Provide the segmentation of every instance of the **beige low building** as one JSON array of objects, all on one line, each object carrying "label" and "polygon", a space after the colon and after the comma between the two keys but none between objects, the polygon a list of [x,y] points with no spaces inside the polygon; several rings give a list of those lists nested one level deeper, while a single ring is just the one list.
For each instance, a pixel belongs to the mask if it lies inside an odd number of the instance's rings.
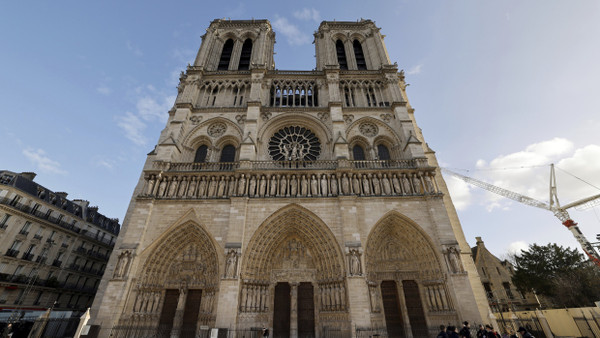
[{"label": "beige low building", "polygon": [[31,311],[44,311],[52,306],[57,311],[70,311],[76,314],[84,312],[91,305],[120,228],[118,220],[108,218],[98,212],[98,207],[89,206],[89,201],[67,199],[67,193],[51,191],[34,181],[35,173],[16,173],[9,171],[0,171],[0,254],[0,321],[14,320]]},{"label": "beige low building", "polygon": [[490,310],[467,243],[432,150],[426,144],[407,98],[404,73],[390,61],[379,29],[370,19],[353,22],[322,22],[315,35],[316,65],[313,71],[276,70],[273,59],[275,35],[268,20],[214,20],[207,29],[195,61],[181,74],[177,99],[155,149],[148,156],[92,310],[90,334],[104,337],[158,334],[175,337],[211,330],[236,331],[242,336],[266,326],[275,337],[314,337],[386,334],[391,337],[428,337],[435,333],[439,324],[488,321]]},{"label": "beige low building", "polygon": [[512,281],[512,277],[514,273],[514,268],[510,262],[506,260],[501,260],[492,254],[486,247],[481,237],[476,237],[476,246],[471,249],[474,261],[478,271],[491,308],[493,312],[526,311],[541,308],[540,302],[536,295],[530,292],[522,292],[515,287]]}]

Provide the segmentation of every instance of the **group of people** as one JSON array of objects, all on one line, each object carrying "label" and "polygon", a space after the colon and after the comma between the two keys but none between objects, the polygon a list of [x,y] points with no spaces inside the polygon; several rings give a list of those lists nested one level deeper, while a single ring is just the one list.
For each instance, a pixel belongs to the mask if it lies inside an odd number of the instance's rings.
[{"label": "group of people", "polygon": [[[476,338],[534,338],[525,328],[521,327],[517,330],[518,334],[514,332],[510,334],[506,333],[503,335],[499,334],[491,325],[480,325],[476,334]],[[456,326],[449,325],[451,326],[440,325],[440,332],[437,336],[437,338],[472,338],[471,330],[469,322],[465,321],[460,331]]]}]

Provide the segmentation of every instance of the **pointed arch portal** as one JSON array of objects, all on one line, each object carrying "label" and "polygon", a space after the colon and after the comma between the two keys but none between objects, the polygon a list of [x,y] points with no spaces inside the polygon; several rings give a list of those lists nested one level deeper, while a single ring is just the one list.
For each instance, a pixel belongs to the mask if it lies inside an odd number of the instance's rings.
[{"label": "pointed arch portal", "polygon": [[407,337],[411,332],[414,337],[428,336],[428,332],[424,301],[429,309],[434,309],[431,302],[448,304],[444,278],[439,258],[429,237],[420,227],[409,219],[397,213],[393,212],[383,217],[373,228],[368,238],[365,254],[367,276],[369,280],[372,309],[381,309],[378,303],[380,293],[383,312],[380,319],[385,321],[387,332],[390,337]]},{"label": "pointed arch portal", "polygon": [[242,274],[243,284],[240,297],[240,325],[244,325],[244,320],[252,321],[262,319],[272,323],[274,329],[273,337],[287,337],[294,331],[305,337],[315,337],[316,326],[341,327],[348,324],[344,261],[341,249],[332,232],[318,217],[308,210],[296,205],[292,205],[282,209],[271,216],[259,227],[250,240],[242,266]]},{"label": "pointed arch portal", "polygon": [[140,325],[151,326],[158,325],[159,331],[168,336],[173,334],[182,335],[194,335],[197,329],[197,325],[208,325],[215,321],[213,311],[219,281],[218,266],[219,258],[214,245],[208,233],[200,226],[192,222],[188,222],[167,232],[153,244],[140,272],[140,281],[135,291],[135,295],[132,307],[133,319],[137,318]]}]

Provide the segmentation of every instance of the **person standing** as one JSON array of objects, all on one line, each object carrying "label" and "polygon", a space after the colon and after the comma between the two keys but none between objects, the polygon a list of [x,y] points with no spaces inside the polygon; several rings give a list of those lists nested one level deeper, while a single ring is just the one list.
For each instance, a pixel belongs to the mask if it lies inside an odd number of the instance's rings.
[{"label": "person standing", "polygon": [[482,338],[486,337],[486,331],[483,325],[481,324],[480,324],[477,331],[476,336],[478,338]]},{"label": "person standing", "polygon": [[460,337],[465,338],[471,338],[470,325],[468,321],[464,321],[463,324],[463,326],[459,333]]},{"label": "person standing", "polygon": [[448,326],[447,329],[447,334],[449,338],[459,338],[458,331],[457,333],[457,328],[454,326]]},{"label": "person standing", "polygon": [[265,337],[269,337],[269,330],[265,327],[263,327],[262,332],[262,336]]},{"label": "person standing", "polygon": [[446,334],[446,329],[445,325],[440,325],[440,331],[437,336],[436,338],[449,338],[447,332]]}]

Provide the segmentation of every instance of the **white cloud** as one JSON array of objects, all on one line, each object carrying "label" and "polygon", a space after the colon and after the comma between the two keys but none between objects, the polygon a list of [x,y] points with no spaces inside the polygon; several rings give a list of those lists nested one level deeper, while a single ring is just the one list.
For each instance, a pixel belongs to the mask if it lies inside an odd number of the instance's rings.
[{"label": "white cloud", "polygon": [[126,112],[124,116],[117,116],[117,125],[125,131],[125,136],[133,142],[138,145],[146,145],[146,139],[143,132],[146,127],[146,125],[139,117],[134,114],[130,112]]},{"label": "white cloud", "polygon": [[97,92],[104,95],[109,95],[112,91],[111,89],[106,86],[101,86],[97,88]]},{"label": "white cloud", "polygon": [[521,254],[521,250],[523,250],[527,251],[529,247],[529,244],[523,241],[517,241],[509,244],[508,249],[507,247],[507,252],[512,255],[515,254]]},{"label": "white cloud", "polygon": [[46,154],[44,150],[40,149],[35,150],[31,148],[26,148],[28,149],[24,149],[22,153],[31,161],[42,171],[55,174],[67,174],[67,172],[60,168],[60,164],[56,161],[50,159]]},{"label": "white cloud", "polygon": [[465,182],[458,179],[454,177],[450,177],[450,179],[446,179],[446,183],[452,199],[453,204],[457,210],[463,210],[467,208],[471,203],[471,193],[470,191],[471,187]]},{"label": "white cloud", "polygon": [[418,64],[410,69],[405,73],[408,75],[413,75],[421,73],[423,65],[424,64]]},{"label": "white cloud", "polygon": [[275,21],[272,24],[276,31],[278,31],[286,37],[290,45],[302,45],[311,43],[311,35],[301,32],[298,27],[290,23],[286,18],[282,17],[277,17]]},{"label": "white cloud", "polygon": [[164,97],[162,99],[162,103],[157,102],[153,97],[149,96],[145,96],[138,99],[136,106],[138,112],[138,116],[147,121],[156,120],[163,122],[166,121],[168,116],[167,111],[169,110],[175,99],[176,98],[172,96]]},{"label": "white cloud", "polygon": [[[589,145],[576,149],[572,141],[562,138],[555,138],[550,140],[532,144],[517,152],[498,156],[490,161],[478,160],[476,164],[477,170],[467,175],[499,187],[548,203],[549,195],[549,163],[555,163],[559,199],[563,205],[572,201],[581,199],[598,193],[597,189],[563,172],[563,170],[579,177],[600,188],[600,182],[597,174],[600,170],[600,145]],[[447,181],[453,199],[459,202],[456,209],[464,209],[473,201],[477,201],[491,211],[497,208],[507,210],[516,202],[498,195],[479,188],[465,189],[450,180]],[[470,194],[478,194],[481,198],[476,198]]]},{"label": "white cloud", "polygon": [[293,14],[294,17],[301,20],[307,20],[307,21],[311,20],[317,23],[321,21],[320,12],[313,8],[307,9],[309,8],[305,8],[299,11],[295,11]]},{"label": "white cloud", "polygon": [[129,41],[127,41],[126,44],[127,49],[133,53],[135,55],[139,57],[144,55],[140,48],[134,45]]},{"label": "white cloud", "polygon": [[114,169],[115,161],[108,159],[97,158],[95,159],[94,160],[94,164],[99,167],[103,167],[110,170]]}]

